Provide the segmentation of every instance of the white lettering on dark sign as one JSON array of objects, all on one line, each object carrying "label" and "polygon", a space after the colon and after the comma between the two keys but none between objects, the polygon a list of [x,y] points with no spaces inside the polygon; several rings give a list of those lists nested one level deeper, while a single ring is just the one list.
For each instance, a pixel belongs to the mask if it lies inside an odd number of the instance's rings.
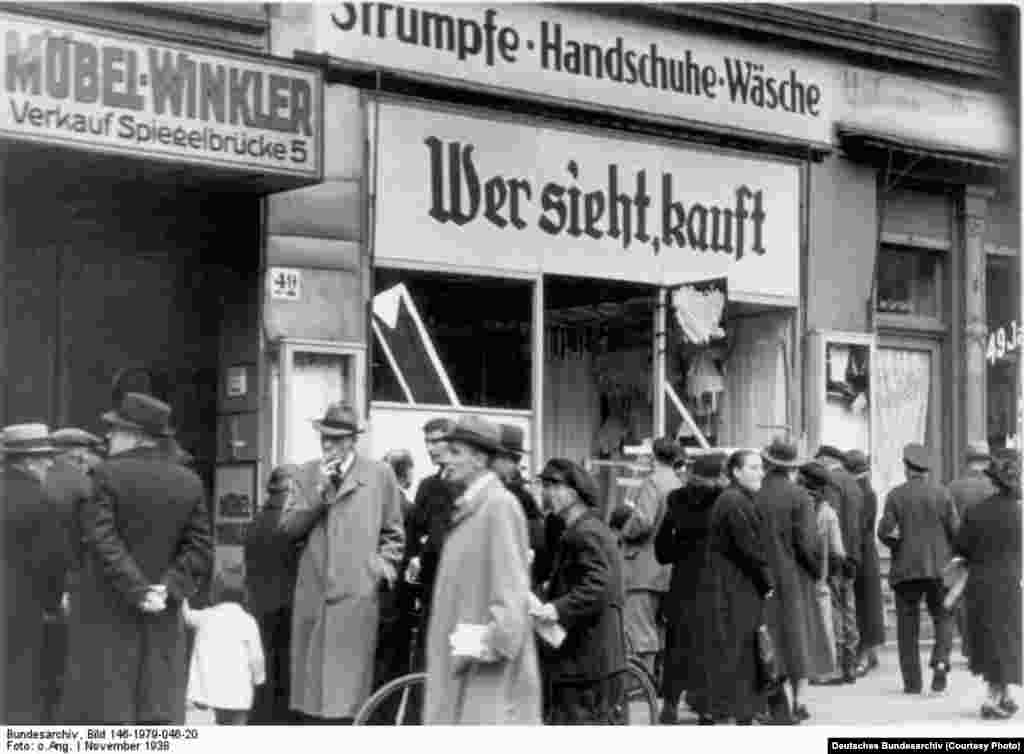
[{"label": "white lettering on dark sign", "polygon": [[253,60],[169,46],[11,16],[0,16],[3,32],[1,84],[5,98],[0,114],[0,127],[9,133],[57,141],[72,141],[245,168],[317,176],[319,169],[320,80],[315,72]]}]

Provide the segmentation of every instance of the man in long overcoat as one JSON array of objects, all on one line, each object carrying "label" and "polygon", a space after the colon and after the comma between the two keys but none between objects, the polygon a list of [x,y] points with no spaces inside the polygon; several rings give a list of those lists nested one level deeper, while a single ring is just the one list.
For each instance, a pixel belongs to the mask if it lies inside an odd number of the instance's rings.
[{"label": "man in long overcoat", "polygon": [[291,708],[314,722],[345,722],[354,717],[371,692],[378,630],[379,590],[395,588],[404,546],[401,491],[390,465],[356,454],[356,438],[361,431],[355,411],[347,404],[330,404],[323,419],[313,423],[320,435],[323,457],[303,464],[295,475],[296,490],[282,512],[278,527],[294,540],[307,539],[299,564],[294,597],[291,663]]},{"label": "man in long overcoat", "polygon": [[825,498],[837,513],[846,556],[843,565],[843,573],[830,574],[830,586],[833,596],[833,610],[837,632],[837,660],[841,673],[841,679],[847,683],[856,683],[856,659],[860,641],[856,610],[854,584],[861,565],[863,549],[862,537],[863,527],[863,494],[857,482],[844,468],[845,454],[834,446],[824,445],[819,448],[816,458],[826,466],[832,481],[825,493]]},{"label": "man in long overcoat", "polygon": [[[963,475],[949,483],[948,489],[962,522],[968,508],[987,499],[996,493],[996,489],[986,472],[991,462],[990,450],[987,442],[975,442],[968,445],[965,460],[965,469]],[[967,600],[959,600],[954,611],[955,621],[959,632],[963,657],[969,658],[969,647],[971,643],[968,635]]]},{"label": "man in long overcoat", "polygon": [[59,541],[58,524],[45,504],[42,485],[54,451],[49,439],[49,429],[45,424],[34,423],[8,426],[3,431],[4,457],[3,504],[0,508],[3,524],[4,597],[6,645],[3,691],[4,724],[13,725],[43,724],[43,701],[40,681],[43,667],[43,643],[44,613],[55,609],[60,597],[60,589],[49,576],[46,563],[56,552]]},{"label": "man in long overcoat", "polygon": [[541,651],[545,681],[549,690],[547,719],[550,724],[608,724],[615,721],[615,711],[621,702],[621,682],[618,676],[626,664],[622,616],[624,600],[623,562],[615,536],[597,514],[598,492],[596,484],[582,468],[567,459],[551,459],[541,473],[545,506],[567,523],[555,555],[555,566],[545,596],[547,602],[536,609],[538,620],[561,624],[567,636],[558,648],[542,644]]},{"label": "man in long overcoat", "polygon": [[770,603],[767,613],[768,625],[776,641],[783,675],[788,678],[792,692],[792,714],[800,720],[809,716],[800,699],[800,694],[814,664],[810,652],[817,627],[812,605],[805,602],[809,584],[820,576],[822,566],[817,548],[816,523],[811,502],[806,491],[795,484],[795,473],[800,464],[795,445],[777,439],[762,452],[766,471],[764,482],[756,497],[756,506],[763,523],[765,553],[776,583],[776,599]]},{"label": "man in long overcoat", "polygon": [[[537,655],[529,611],[530,585],[527,524],[520,505],[488,467],[500,448],[500,433],[496,425],[477,416],[468,416],[461,420],[447,437],[449,449],[445,476],[464,491],[456,501],[451,527],[444,544],[436,580],[427,640],[427,680],[424,711],[425,724],[539,724],[541,720],[541,687]],[[459,654],[453,652],[452,635],[457,635]]]},{"label": "man in long overcoat", "polygon": [[854,589],[859,639],[859,645],[856,672],[858,676],[863,676],[878,667],[877,648],[885,644],[884,610],[878,550],[874,534],[878,515],[878,500],[870,480],[870,469],[868,455],[854,448],[847,453],[844,467],[856,480],[862,491],[864,504],[861,516],[862,526],[862,555],[854,584]]},{"label": "man in long overcoat", "polygon": [[933,622],[935,637],[930,663],[933,670],[932,691],[942,692],[946,690],[952,634],[952,620],[944,605],[943,570],[951,559],[953,542],[959,527],[958,513],[947,490],[928,478],[929,454],[921,444],[911,443],[904,448],[903,457],[907,481],[888,492],[882,519],[878,527],[878,537],[893,552],[889,578],[895,594],[899,656],[905,694],[919,694],[922,690],[921,666],[919,650],[920,604],[924,599]]},{"label": "man in long overcoat", "polygon": [[678,448],[671,438],[657,438],[653,445],[653,470],[640,489],[635,507],[622,527],[621,536],[625,561],[625,576],[627,595],[625,618],[626,631],[633,650],[653,674],[655,670],[655,656],[663,649],[662,630],[659,624],[663,598],[669,587],[671,566],[658,564],[654,551],[654,540],[666,512],[668,495],[681,486],[674,468],[679,453]]},{"label": "man in long overcoat", "polygon": [[47,565],[55,587],[62,591],[61,610],[55,610],[48,615],[44,633],[44,669],[43,673],[44,721],[48,724],[56,724],[67,652],[67,625],[65,612],[70,610],[81,566],[81,533],[78,527],[78,512],[91,495],[91,471],[101,460],[102,440],[89,432],[76,428],[63,428],[53,433],[50,439],[57,453],[53,465],[47,472],[44,484],[44,495],[62,535],[62,546]]},{"label": "man in long overcoat", "polygon": [[207,498],[200,478],[170,458],[159,442],[170,434],[170,407],[152,396],[127,392],[117,409],[102,417],[109,426],[109,457],[93,470],[93,495],[80,512],[79,523],[83,536],[84,550],[78,597],[69,621],[69,647],[61,720],[68,724],[184,724],[187,657],[186,631],[181,611],[182,600],[193,598],[212,570],[213,548]]},{"label": "man in long overcoat", "polygon": [[291,491],[296,468],[291,466],[275,468],[268,479],[266,502],[247,531],[244,547],[245,579],[251,611],[259,625],[265,658],[266,682],[256,689],[250,724],[287,724],[295,720],[290,710],[292,606],[298,565],[299,553],[296,543],[280,531],[278,526],[283,508]]}]

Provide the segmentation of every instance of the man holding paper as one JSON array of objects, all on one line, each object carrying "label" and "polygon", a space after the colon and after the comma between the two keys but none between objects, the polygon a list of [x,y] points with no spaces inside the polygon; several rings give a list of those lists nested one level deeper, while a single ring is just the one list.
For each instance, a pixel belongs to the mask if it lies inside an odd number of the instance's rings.
[{"label": "man holding paper", "polygon": [[[595,511],[598,500],[597,487],[588,474],[574,462],[558,458],[548,461],[541,475],[544,505],[565,521],[566,527],[555,554],[554,567],[546,595],[548,603],[535,605],[531,611],[538,623],[538,632],[546,641],[541,646],[548,691],[546,719],[552,724],[608,724],[613,722],[613,710],[618,701],[617,678],[626,665],[621,612],[625,601],[622,557],[613,534]],[[564,639],[555,630],[563,627]]]},{"label": "man holding paper", "polygon": [[427,640],[427,681],[423,720],[427,725],[540,724],[541,688],[537,656],[528,610],[530,591],[527,526],[521,506],[489,467],[501,447],[499,427],[482,418],[468,415],[444,438],[449,445],[445,478],[464,491],[457,499],[436,577]]}]

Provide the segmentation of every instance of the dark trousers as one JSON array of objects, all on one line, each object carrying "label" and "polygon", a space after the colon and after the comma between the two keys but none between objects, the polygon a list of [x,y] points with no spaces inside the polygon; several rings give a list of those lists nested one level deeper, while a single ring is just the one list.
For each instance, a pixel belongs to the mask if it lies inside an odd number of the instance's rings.
[{"label": "dark trousers", "polygon": [[587,682],[563,683],[556,682],[548,684],[546,702],[547,706],[546,723],[552,725],[603,725],[624,724],[623,707],[623,685],[620,675],[606,679]]},{"label": "dark trousers", "polygon": [[250,713],[246,710],[220,709],[216,708],[214,710],[216,725],[247,725],[249,714]]},{"label": "dark trousers", "polygon": [[256,689],[251,719],[252,724],[288,725],[296,720],[295,714],[289,709],[291,688],[290,677],[290,653],[292,622],[292,612],[290,608],[281,609],[259,615],[258,622],[265,656],[266,676],[265,683]]},{"label": "dark trousers", "polygon": [[952,640],[953,620],[942,604],[944,593],[941,579],[916,579],[895,584],[893,588],[897,612],[897,630],[901,672],[905,687],[918,691],[922,686],[922,674],[919,650],[920,616],[920,602],[924,599],[933,622],[935,639],[929,665],[933,668],[941,663],[948,669]]},{"label": "dark trousers", "polygon": [[54,725],[58,723],[58,712],[63,691],[64,674],[67,651],[68,627],[67,622],[62,617],[47,621],[43,625],[43,650],[41,658],[41,677],[42,725]]}]

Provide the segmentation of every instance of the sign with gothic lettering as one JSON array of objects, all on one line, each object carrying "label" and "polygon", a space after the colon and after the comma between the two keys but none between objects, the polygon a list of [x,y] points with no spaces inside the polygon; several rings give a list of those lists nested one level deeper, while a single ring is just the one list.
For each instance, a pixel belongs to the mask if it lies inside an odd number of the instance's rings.
[{"label": "sign with gothic lettering", "polygon": [[560,274],[669,285],[727,276],[731,298],[793,304],[799,296],[799,169],[795,163],[587,135],[580,132],[476,118],[390,104],[380,104],[377,157],[376,262],[396,265],[414,261],[500,271]]},{"label": "sign with gothic lettering", "polygon": [[0,136],[196,164],[206,164],[260,174],[280,174],[319,181],[321,170],[322,80],[320,72],[293,64],[164,43],[40,19],[0,14],[0,80],[4,98],[0,111]]},{"label": "sign with gothic lettering", "polygon": [[314,4],[315,51],[346,60],[418,74],[426,74],[519,92],[655,115],[826,144],[832,142],[833,104],[836,82],[832,69],[823,59],[780,52],[766,46],[728,40],[616,18],[567,7],[532,4],[460,4],[331,2]]}]

